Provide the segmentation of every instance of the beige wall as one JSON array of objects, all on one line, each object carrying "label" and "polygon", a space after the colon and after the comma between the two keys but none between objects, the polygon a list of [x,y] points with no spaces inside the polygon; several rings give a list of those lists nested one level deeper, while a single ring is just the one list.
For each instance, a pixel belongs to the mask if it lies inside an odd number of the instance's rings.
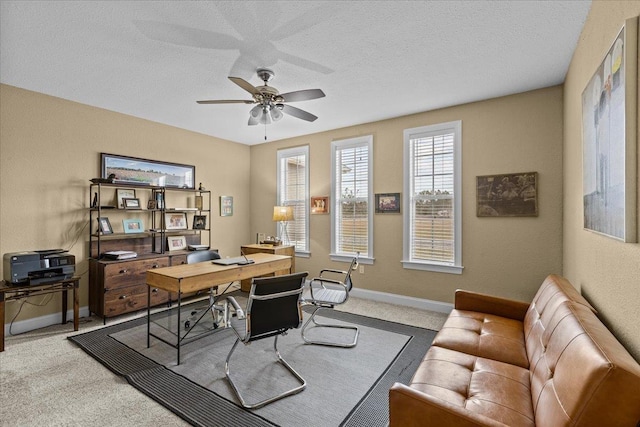
[{"label": "beige wall", "polygon": [[[271,212],[276,199],[276,149],[308,144],[310,148],[310,196],[324,196],[330,194],[330,144],[332,140],[372,134],[374,138],[374,193],[403,192],[403,129],[462,119],[463,207],[463,275],[457,275],[402,269],[402,215],[374,215],[374,265],[365,265],[365,274],[357,274],[354,279],[355,286],[365,289],[452,303],[455,288],[463,288],[527,300],[531,298],[548,273],[562,273],[562,88],[557,86],[536,91],[428,112],[251,147],[251,232],[275,233],[275,226],[271,219]],[[523,218],[477,218],[475,212],[475,178],[480,175],[537,171],[539,175],[539,216]],[[310,222],[311,257],[296,259],[297,271],[307,270],[313,275],[330,265],[330,215],[311,215]]]},{"label": "beige wall", "polygon": [[[599,316],[623,343],[636,359],[640,361],[640,321],[638,316],[640,304],[640,244],[625,243],[587,231],[583,230],[582,173],[582,138],[581,134],[582,120],[581,94],[623,25],[625,19],[640,15],[640,1],[594,1],[569,69],[564,88],[564,119],[565,123],[564,138],[564,255],[564,274],[586,297],[600,312]],[[640,180],[637,187],[640,191]]]},{"label": "beige wall", "polygon": [[[8,86],[0,85],[0,253],[53,248],[71,248],[70,253],[76,256],[76,271],[81,275],[81,306],[88,306],[88,275],[87,270],[89,179],[99,176],[100,152],[196,165],[196,181],[212,191],[213,210],[210,220],[213,232],[212,245],[227,254],[239,254],[239,242],[249,241],[249,147],[172,127]],[[60,297],[56,296],[52,302],[43,307],[24,306],[17,321],[60,311]],[[220,217],[217,210],[219,195],[234,195],[235,208],[233,217]],[[20,303],[7,303],[6,320],[12,319]],[[121,227],[121,218],[115,212],[111,221],[114,228]]]}]

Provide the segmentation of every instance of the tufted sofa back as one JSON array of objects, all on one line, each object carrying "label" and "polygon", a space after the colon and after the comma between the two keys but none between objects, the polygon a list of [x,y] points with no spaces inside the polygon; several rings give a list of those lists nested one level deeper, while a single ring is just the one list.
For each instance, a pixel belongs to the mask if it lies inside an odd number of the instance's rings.
[{"label": "tufted sofa back", "polygon": [[560,305],[568,301],[572,301],[585,306],[594,312],[597,311],[578,292],[571,283],[561,276],[552,274],[548,276],[538,290],[531,303],[525,315],[523,328],[524,330],[525,344],[530,366],[533,360],[537,360],[539,351],[542,346],[542,338],[545,331],[550,320]]},{"label": "tufted sofa back", "polygon": [[640,419],[640,367],[587,306],[567,300],[558,306],[546,322],[546,328],[541,338],[541,346],[530,355],[530,376],[532,400],[536,426],[636,426]]}]

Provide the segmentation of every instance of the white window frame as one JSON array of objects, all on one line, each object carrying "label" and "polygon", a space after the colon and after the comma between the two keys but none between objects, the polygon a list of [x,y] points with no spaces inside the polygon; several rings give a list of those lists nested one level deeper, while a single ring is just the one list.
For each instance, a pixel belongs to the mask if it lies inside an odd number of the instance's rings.
[{"label": "white window frame", "polygon": [[305,184],[303,206],[304,204],[305,216],[306,220],[304,225],[305,241],[306,244],[304,248],[300,248],[297,244],[295,250],[296,256],[303,257],[310,257],[310,241],[309,222],[310,209],[308,201],[310,200],[309,193],[309,146],[309,145],[277,150],[277,205],[281,205],[285,203],[282,198],[281,190],[282,186],[281,169],[282,161],[290,157],[305,156],[305,163],[304,180]]},{"label": "white window frame", "polygon": [[[461,190],[462,168],[462,121],[453,121],[444,123],[408,129],[404,129],[404,185],[403,218],[403,257],[402,264],[405,269],[412,269],[457,274],[462,274],[463,269],[462,262],[462,195]],[[427,260],[411,259],[411,251],[412,189],[413,185],[412,166],[411,139],[438,135],[454,132],[454,158],[453,162],[454,194],[453,204],[454,224],[454,263],[448,263]]]},{"label": "white window frame", "polygon": [[373,249],[374,249],[373,222],[374,203],[373,192],[373,135],[367,135],[347,139],[332,141],[331,146],[331,195],[330,202],[332,206],[331,213],[331,250],[330,259],[335,261],[350,262],[356,254],[337,251],[337,241],[336,237],[337,229],[336,223],[339,210],[339,200],[336,196],[339,177],[336,168],[336,157],[339,150],[351,148],[363,147],[367,147],[368,153],[367,178],[368,182],[367,196],[368,200],[368,210],[367,215],[368,221],[367,238],[368,245],[367,254],[361,254],[358,261],[363,264],[373,264],[374,260]]}]

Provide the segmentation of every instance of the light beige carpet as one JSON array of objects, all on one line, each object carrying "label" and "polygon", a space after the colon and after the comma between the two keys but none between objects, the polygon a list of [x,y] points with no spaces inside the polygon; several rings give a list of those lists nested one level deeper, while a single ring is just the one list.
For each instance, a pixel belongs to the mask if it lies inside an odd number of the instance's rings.
[{"label": "light beige carpet", "polygon": [[[183,426],[187,424],[175,415],[134,388],[123,379],[115,375],[66,338],[75,333],[70,325],[55,325],[20,335],[6,337],[5,351],[0,354],[0,425],[5,426],[85,426],[89,425],[112,426],[156,426],[160,423],[164,426]],[[354,313],[439,331],[446,317],[445,313],[437,313],[355,298],[351,299],[339,309]],[[91,317],[81,320],[79,334],[103,327],[101,318]],[[143,311],[134,316],[123,316],[108,323],[121,322],[147,313]]]}]

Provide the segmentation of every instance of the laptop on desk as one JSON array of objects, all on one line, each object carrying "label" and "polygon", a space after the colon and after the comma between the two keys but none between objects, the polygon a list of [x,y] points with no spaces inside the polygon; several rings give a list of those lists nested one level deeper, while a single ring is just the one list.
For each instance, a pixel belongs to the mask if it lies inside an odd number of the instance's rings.
[{"label": "laptop on desk", "polygon": [[241,256],[240,257],[226,258],[222,259],[217,259],[212,261],[213,264],[228,266],[233,265],[241,265],[254,264],[253,260],[250,260],[245,257]]}]

